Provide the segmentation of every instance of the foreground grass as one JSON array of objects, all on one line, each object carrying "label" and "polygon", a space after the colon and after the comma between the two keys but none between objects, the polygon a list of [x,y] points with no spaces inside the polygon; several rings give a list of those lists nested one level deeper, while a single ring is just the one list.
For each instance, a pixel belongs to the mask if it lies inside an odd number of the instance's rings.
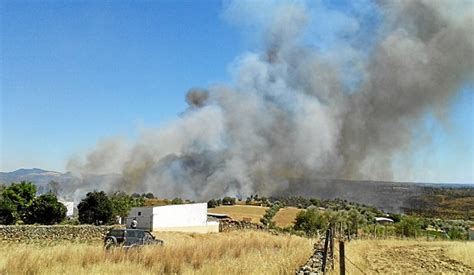
[{"label": "foreground grass", "polygon": [[[354,240],[356,241],[346,242],[346,257],[352,262],[346,261],[346,266],[347,274],[361,274],[360,268],[364,273],[399,274],[425,274],[429,273],[442,274],[470,274],[474,273],[474,242],[450,241],[432,241],[410,240]],[[338,263],[336,266],[333,274],[338,274]],[[336,249],[336,263],[339,261],[338,252]]]},{"label": "foreground grass", "polygon": [[126,251],[119,249],[108,251],[103,250],[101,243],[83,244],[65,242],[49,246],[29,244],[0,244],[0,274],[119,274],[125,273],[140,274],[245,274],[293,274],[295,269],[306,261],[311,253],[312,244],[311,240],[293,236],[275,236],[265,232],[247,231],[194,235],[175,233],[162,233],[157,236],[165,240],[165,247],[148,247]]}]

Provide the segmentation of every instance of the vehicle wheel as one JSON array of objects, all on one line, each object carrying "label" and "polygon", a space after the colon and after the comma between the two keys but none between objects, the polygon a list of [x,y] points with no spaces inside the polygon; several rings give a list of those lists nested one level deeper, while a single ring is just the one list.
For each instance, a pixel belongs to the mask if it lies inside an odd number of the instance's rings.
[{"label": "vehicle wheel", "polygon": [[104,247],[105,245],[105,249],[107,249],[107,250],[114,246],[115,246],[115,240],[111,238],[107,238],[109,239],[106,239],[105,243]]}]

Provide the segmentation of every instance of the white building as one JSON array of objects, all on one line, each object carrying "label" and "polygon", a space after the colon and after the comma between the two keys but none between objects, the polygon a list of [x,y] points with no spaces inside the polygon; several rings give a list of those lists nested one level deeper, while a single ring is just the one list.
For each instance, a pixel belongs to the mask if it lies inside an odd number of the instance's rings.
[{"label": "white building", "polygon": [[207,203],[196,203],[194,204],[188,204],[172,205],[149,207],[136,207],[132,208],[126,222],[126,226],[129,227],[134,219],[138,222],[137,228],[150,230],[151,231],[169,231],[192,232],[200,233],[217,232],[219,231],[219,221],[208,221],[207,214]]},{"label": "white building", "polygon": [[67,208],[66,217],[72,217],[74,214],[74,202],[72,201],[65,201],[59,200],[59,202],[63,204]]}]

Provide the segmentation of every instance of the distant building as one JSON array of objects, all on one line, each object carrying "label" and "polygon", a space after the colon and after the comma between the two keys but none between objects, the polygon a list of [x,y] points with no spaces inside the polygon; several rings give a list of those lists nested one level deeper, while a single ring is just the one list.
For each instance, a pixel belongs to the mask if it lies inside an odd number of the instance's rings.
[{"label": "distant building", "polygon": [[74,214],[74,202],[72,201],[65,201],[59,200],[59,202],[63,204],[67,208],[66,217],[72,217]]},{"label": "distant building", "polygon": [[394,223],[394,220],[389,218],[383,217],[376,217],[375,219],[376,223],[383,224],[389,224]]},{"label": "distant building", "polygon": [[200,233],[217,232],[219,231],[219,222],[216,220],[208,220],[207,207],[207,203],[197,203],[193,204],[188,204],[172,205],[149,207],[135,207],[131,209],[127,218],[126,225],[128,228],[135,219],[138,223],[137,228],[153,231],[167,231],[190,232]]}]

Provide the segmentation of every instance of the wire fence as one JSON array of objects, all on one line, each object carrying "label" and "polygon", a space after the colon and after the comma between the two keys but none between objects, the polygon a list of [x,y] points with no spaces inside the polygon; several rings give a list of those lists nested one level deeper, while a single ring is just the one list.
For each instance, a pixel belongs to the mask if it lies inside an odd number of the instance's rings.
[{"label": "wire fence", "polygon": [[[344,254],[344,259],[351,264],[359,271],[363,274],[368,274],[366,273],[365,273],[363,269],[356,264],[345,255]],[[338,253],[340,256],[340,252],[338,248],[336,246],[335,249]]]}]

